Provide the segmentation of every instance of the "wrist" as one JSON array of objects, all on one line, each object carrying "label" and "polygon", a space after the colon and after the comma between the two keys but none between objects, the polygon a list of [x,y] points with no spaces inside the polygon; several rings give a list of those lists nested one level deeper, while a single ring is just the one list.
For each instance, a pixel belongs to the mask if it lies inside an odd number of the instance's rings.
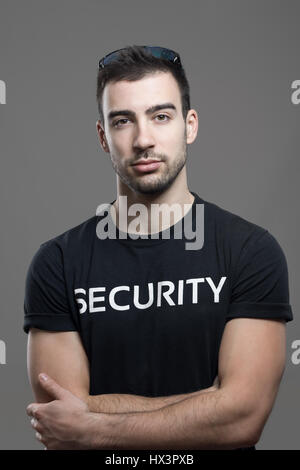
[{"label": "wrist", "polygon": [[[95,429],[95,413],[88,411],[79,419],[78,425],[78,429],[77,438],[78,448],[84,450],[90,450],[94,448],[95,440],[95,434],[96,436]],[[89,403],[88,404],[89,407]]]},{"label": "wrist", "polygon": [[90,412],[94,411],[92,409],[92,405],[93,401],[91,396],[89,394],[85,401],[88,407],[88,411]]},{"label": "wrist", "polygon": [[79,448],[84,450],[109,449],[114,449],[116,444],[113,440],[114,430],[117,426],[118,419],[116,414],[113,415],[104,413],[95,413],[88,411],[81,420],[79,427],[78,440]]}]

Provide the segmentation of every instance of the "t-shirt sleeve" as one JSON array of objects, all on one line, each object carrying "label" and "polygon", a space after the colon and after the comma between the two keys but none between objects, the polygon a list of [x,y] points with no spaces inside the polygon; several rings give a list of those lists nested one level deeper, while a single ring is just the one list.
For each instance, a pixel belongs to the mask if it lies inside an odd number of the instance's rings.
[{"label": "t-shirt sleeve", "polygon": [[28,334],[30,327],[35,327],[43,330],[54,331],[74,331],[77,329],[72,319],[67,295],[63,264],[63,257],[61,249],[55,241],[51,240],[42,244],[34,255],[27,272],[25,284],[24,315],[25,313],[23,329]]},{"label": "t-shirt sleeve", "polygon": [[226,320],[242,317],[268,319],[281,319],[287,322],[293,320],[293,315],[289,299],[288,271],[286,259],[283,250],[273,235],[266,231],[250,237],[250,242],[246,243],[239,256],[233,277],[233,283],[231,293],[231,298]]}]

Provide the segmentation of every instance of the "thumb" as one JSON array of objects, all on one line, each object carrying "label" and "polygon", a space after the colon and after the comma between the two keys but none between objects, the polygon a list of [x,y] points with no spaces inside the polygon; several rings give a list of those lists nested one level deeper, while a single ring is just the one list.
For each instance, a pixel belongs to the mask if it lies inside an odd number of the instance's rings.
[{"label": "thumb", "polygon": [[65,399],[70,393],[70,392],[62,387],[53,379],[44,373],[40,373],[38,377],[41,385],[46,392],[51,396],[56,399],[61,400]]}]

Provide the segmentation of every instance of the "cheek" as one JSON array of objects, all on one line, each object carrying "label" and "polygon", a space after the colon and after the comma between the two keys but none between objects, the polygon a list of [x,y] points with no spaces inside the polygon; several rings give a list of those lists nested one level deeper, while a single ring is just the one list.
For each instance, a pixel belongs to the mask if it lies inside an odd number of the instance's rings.
[{"label": "cheek", "polygon": [[167,151],[175,153],[177,152],[179,148],[181,148],[185,137],[184,134],[184,128],[183,130],[181,126],[171,127],[171,125],[168,129],[162,130],[159,137],[159,141],[163,148]]},{"label": "cheek", "polygon": [[110,139],[109,145],[109,149],[110,147],[112,153],[119,156],[123,156],[130,155],[130,151],[131,139],[129,133],[123,132],[118,133],[113,139]]}]

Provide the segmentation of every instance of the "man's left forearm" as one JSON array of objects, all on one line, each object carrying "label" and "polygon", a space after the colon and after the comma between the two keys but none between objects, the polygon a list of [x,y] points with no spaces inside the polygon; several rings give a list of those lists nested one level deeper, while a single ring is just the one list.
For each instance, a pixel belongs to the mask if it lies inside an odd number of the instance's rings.
[{"label": "man's left forearm", "polygon": [[193,396],[212,391],[218,389],[217,380],[217,376],[214,383],[211,387],[193,392],[167,396],[155,397],[150,397],[127,394],[104,394],[93,396],[95,395],[90,396],[85,400],[89,408],[89,411],[97,413],[125,413],[136,412],[153,411]]},{"label": "man's left forearm", "polygon": [[257,426],[246,404],[242,404],[224,389],[197,395],[155,411],[143,412],[137,412],[122,414],[88,413],[88,419],[82,424],[81,433],[82,445],[95,449],[210,449],[233,449],[253,445],[257,440]]}]

